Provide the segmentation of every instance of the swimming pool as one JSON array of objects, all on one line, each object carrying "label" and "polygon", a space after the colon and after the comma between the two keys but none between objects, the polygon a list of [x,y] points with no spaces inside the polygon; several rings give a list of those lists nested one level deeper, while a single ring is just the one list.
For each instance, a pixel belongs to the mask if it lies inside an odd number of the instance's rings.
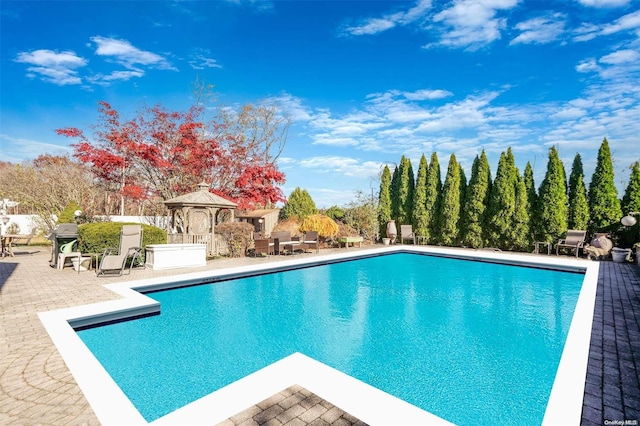
[{"label": "swimming pool", "polygon": [[[584,276],[580,274],[429,256],[419,250],[420,254],[402,253],[313,267],[149,294],[162,307],[160,315],[79,331],[81,338],[148,422],[154,420],[226,386],[299,353],[449,421],[461,424],[493,423],[499,417],[531,424],[542,422],[581,289]],[[583,261],[564,269],[587,271]],[[155,289],[159,283],[146,283],[148,288]]]}]

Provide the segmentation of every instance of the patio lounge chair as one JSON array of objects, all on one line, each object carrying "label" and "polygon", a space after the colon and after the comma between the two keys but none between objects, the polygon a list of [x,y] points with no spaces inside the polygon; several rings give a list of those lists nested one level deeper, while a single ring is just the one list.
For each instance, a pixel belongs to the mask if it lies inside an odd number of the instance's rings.
[{"label": "patio lounge chair", "polygon": [[401,239],[401,243],[404,243],[404,240],[411,240],[415,246],[416,242],[416,236],[412,229],[412,225],[401,225],[401,231],[400,229]]},{"label": "patio lounge chair", "polygon": [[123,225],[120,236],[120,246],[118,250],[114,248],[106,248],[103,253],[101,261],[97,271],[97,276],[120,276],[123,274],[127,264],[127,260],[130,259],[129,274],[132,267],[140,256],[142,252],[142,227],[139,225]]},{"label": "patio lounge chair", "polygon": [[584,248],[584,243],[586,236],[587,231],[577,230],[567,230],[567,237],[563,239],[560,239],[556,245],[556,255],[558,255],[561,248],[567,248],[565,249],[575,250],[576,257],[578,257],[580,248]]}]

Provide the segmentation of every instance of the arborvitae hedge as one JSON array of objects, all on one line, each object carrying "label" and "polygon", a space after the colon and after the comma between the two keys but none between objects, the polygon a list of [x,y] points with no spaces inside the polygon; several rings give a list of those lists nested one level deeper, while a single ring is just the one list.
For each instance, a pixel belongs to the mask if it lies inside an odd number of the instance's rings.
[{"label": "arborvitae hedge", "polygon": [[549,157],[546,174],[539,190],[539,204],[538,227],[541,241],[555,242],[561,237],[566,235],[568,214],[567,203],[566,176],[562,162],[559,157],[556,148],[552,147],[549,151]]},{"label": "arborvitae hedge", "polygon": [[533,242],[536,238],[536,232],[538,220],[537,218],[538,206],[538,196],[536,192],[532,166],[531,166],[530,162],[527,162],[524,173],[524,181],[526,189],[529,209],[529,218],[530,238]]},{"label": "arborvitae hedge", "polygon": [[427,174],[427,181],[426,200],[425,204],[429,222],[428,231],[425,235],[427,241],[432,243],[435,242],[438,232],[438,220],[437,215],[441,198],[442,185],[440,172],[440,168],[437,153],[433,152],[431,156]]},{"label": "arborvitae hedge", "polygon": [[394,169],[392,175],[390,185],[391,207],[391,219],[397,219],[399,214],[400,204],[400,177],[401,171],[399,163]]},{"label": "arborvitae hedge", "polygon": [[568,223],[568,229],[586,230],[590,220],[586,189],[584,184],[583,167],[580,154],[576,154],[572,165],[572,169],[569,180],[568,199],[569,204]]},{"label": "arborvitae hedge", "polygon": [[516,198],[516,202],[512,220],[512,231],[510,241],[506,248],[510,250],[527,251],[531,249],[533,245],[533,241],[530,228],[530,210],[526,185],[524,177],[520,176],[516,167],[516,189],[515,194]]},{"label": "arborvitae hedge", "polygon": [[379,193],[378,214],[379,234],[380,238],[386,237],[386,226],[391,217],[391,196],[390,192],[391,182],[391,174],[388,166],[385,165],[382,173]]},{"label": "arborvitae hedge", "polygon": [[622,212],[624,216],[632,212],[640,212],[640,162],[635,162],[631,168],[631,174],[629,183],[625,191],[622,202]]},{"label": "arborvitae hedge", "polygon": [[413,169],[411,162],[407,157],[402,156],[399,167],[398,194],[398,201],[396,215],[394,218],[398,226],[402,224],[412,224],[413,202],[415,185]]},{"label": "arborvitae hedge", "polygon": [[[407,196],[400,197],[401,187],[407,187],[410,161],[403,156],[389,185],[396,190],[390,192],[391,218],[396,218],[399,224],[412,223],[416,234],[425,237],[427,242],[449,245],[461,244],[472,247],[492,246],[509,250],[530,250],[534,241],[555,242],[566,234],[567,228],[613,231],[621,216],[631,211],[640,211],[640,162],[633,165],[631,178],[623,199],[624,212],[621,211],[613,180],[613,168],[607,140],[605,138],[598,154],[598,164],[590,185],[587,203],[581,157],[578,153],[574,159],[571,176],[568,182],[564,167],[555,147],[550,149],[545,177],[537,193],[531,165],[528,161],[522,176],[517,169],[511,147],[501,155],[495,179],[492,183],[488,161],[485,152],[475,158],[470,179],[467,186],[464,171],[453,154],[450,160],[444,189],[442,185],[437,153],[432,153],[430,163],[422,155],[415,185],[412,210],[407,208]],[[385,217],[380,224],[383,236],[387,221]],[[410,222],[406,212],[412,213]],[[599,215],[594,218],[593,211]]]},{"label": "arborvitae hedge", "polygon": [[476,156],[473,163],[471,176],[468,187],[466,201],[462,210],[463,220],[463,226],[462,241],[464,245],[476,248],[483,247],[485,243],[484,233],[486,218],[486,210],[489,200],[491,185],[491,180],[490,167],[484,149],[480,157]]},{"label": "arborvitae hedge", "polygon": [[413,211],[413,228],[415,235],[426,235],[428,231],[429,216],[427,212],[426,205],[427,179],[428,167],[428,163],[424,154],[421,157],[418,170],[414,194]]},{"label": "arborvitae hedge", "polygon": [[617,190],[614,183],[614,176],[612,159],[607,139],[605,138],[602,143],[598,153],[597,164],[589,186],[589,191],[588,198],[591,222],[590,231],[595,232],[605,229],[618,222],[622,216],[620,204],[617,195]]},{"label": "arborvitae hedge", "polygon": [[500,157],[495,179],[493,184],[488,208],[487,229],[487,234],[488,244],[493,247],[502,248],[506,248],[510,244],[509,239],[509,235],[512,230],[513,225],[512,221],[515,208],[516,198],[516,190],[517,178],[511,149],[509,147],[507,153],[503,152]]},{"label": "arborvitae hedge", "polygon": [[458,241],[459,233],[460,199],[460,167],[454,154],[451,154],[448,166],[447,174],[445,179],[439,213],[440,226],[439,227],[440,233],[439,240],[441,244],[449,246],[456,245],[460,242]]}]

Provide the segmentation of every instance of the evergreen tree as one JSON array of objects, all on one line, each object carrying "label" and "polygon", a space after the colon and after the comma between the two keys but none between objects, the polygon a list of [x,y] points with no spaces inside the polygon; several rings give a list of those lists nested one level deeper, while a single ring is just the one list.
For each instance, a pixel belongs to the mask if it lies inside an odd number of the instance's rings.
[{"label": "evergreen tree", "polygon": [[401,166],[399,163],[394,169],[391,180],[390,188],[391,210],[391,219],[397,219],[399,212],[400,194],[399,196],[400,186],[400,182]]},{"label": "evergreen tree", "polygon": [[426,200],[425,204],[429,222],[427,233],[424,234],[428,242],[436,242],[436,237],[439,233],[438,228],[438,222],[437,211],[438,213],[441,197],[442,185],[439,162],[438,160],[437,153],[433,152],[431,156],[427,174],[427,181]]},{"label": "evergreen tree", "polygon": [[568,229],[586,230],[589,222],[589,208],[587,200],[586,188],[584,184],[583,166],[580,154],[578,152],[574,159],[571,173],[569,181],[568,196],[569,207],[568,224]]},{"label": "evergreen tree", "polygon": [[492,187],[488,210],[487,231],[487,239],[490,246],[506,249],[511,246],[509,240],[513,225],[513,219],[515,210],[517,178],[513,156],[510,148],[501,154],[495,179]]},{"label": "evergreen tree", "polygon": [[529,219],[530,237],[533,242],[536,238],[536,233],[538,221],[537,219],[538,205],[538,196],[536,192],[532,166],[529,162],[526,163],[524,174],[524,181],[526,189],[529,212]]},{"label": "evergreen tree", "polygon": [[468,187],[466,201],[462,211],[463,219],[463,230],[462,241],[464,245],[476,248],[484,246],[484,232],[486,217],[486,211],[491,191],[491,182],[490,167],[484,149],[480,157],[476,156],[473,163],[471,176]]},{"label": "evergreen tree", "polygon": [[391,197],[390,193],[391,183],[391,175],[389,167],[386,164],[382,173],[379,193],[378,214],[379,234],[380,238],[386,237],[386,226],[391,217]]},{"label": "evergreen tree", "polygon": [[617,197],[617,190],[614,183],[614,175],[611,155],[607,139],[605,137],[598,152],[597,164],[589,186],[589,191],[588,198],[591,222],[590,232],[602,230],[619,221],[622,216],[620,202]]},{"label": "evergreen tree", "polygon": [[460,210],[457,227],[458,227],[458,243],[461,244],[463,236],[464,236],[465,228],[464,218],[462,214],[466,201],[467,196],[468,184],[465,172],[461,164],[459,164],[460,186],[460,198],[459,202]]},{"label": "evergreen tree", "polygon": [[530,222],[530,207],[526,183],[524,177],[520,175],[516,167],[516,179],[515,198],[516,202],[512,222],[513,226],[511,234],[508,248],[512,250],[525,251],[529,251],[533,244],[533,239],[531,233]]},{"label": "evergreen tree", "polygon": [[413,222],[414,234],[420,236],[426,235],[428,231],[428,221],[429,217],[426,208],[427,177],[428,169],[428,163],[424,153],[421,157],[418,170],[414,194],[413,209]]},{"label": "evergreen tree", "polygon": [[75,214],[76,211],[81,211],[81,207],[74,201],[72,199],[65,207],[63,211],[59,215],[58,219],[58,223],[76,223],[76,219]]},{"label": "evergreen tree", "polygon": [[629,214],[631,212],[640,212],[640,162],[635,162],[631,167],[631,174],[629,183],[625,191],[622,202],[622,209],[623,215]]},{"label": "evergreen tree", "polygon": [[439,228],[440,232],[439,240],[443,245],[450,246],[456,245],[458,242],[459,231],[458,227],[460,211],[460,168],[455,156],[455,154],[451,154],[442,194],[442,199],[438,215],[440,224]]},{"label": "evergreen tree", "polygon": [[539,189],[539,211],[538,215],[539,237],[541,241],[555,241],[562,236],[566,234],[568,213],[567,204],[566,176],[562,162],[555,147],[552,147],[549,151],[549,155],[546,174],[544,179]]},{"label": "evergreen tree", "polygon": [[295,218],[303,221],[307,216],[318,213],[316,206],[310,195],[306,190],[296,187],[290,195],[286,204],[280,212],[280,219]]},{"label": "evergreen tree", "polygon": [[411,162],[408,158],[403,155],[399,167],[398,203],[397,214],[395,217],[397,225],[406,224],[412,224],[413,197],[414,198],[415,183],[413,170]]}]

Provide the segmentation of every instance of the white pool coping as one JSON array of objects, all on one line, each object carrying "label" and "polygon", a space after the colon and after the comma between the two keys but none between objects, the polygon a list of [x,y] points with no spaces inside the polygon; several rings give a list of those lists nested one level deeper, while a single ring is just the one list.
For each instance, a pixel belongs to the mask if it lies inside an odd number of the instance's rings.
[{"label": "white pool coping", "polygon": [[138,292],[178,287],[285,269],[329,263],[342,260],[405,251],[459,258],[583,272],[585,276],[544,417],[543,425],[580,425],[599,266],[597,262],[540,255],[539,256],[404,245],[353,251],[337,254],[295,258],[280,262],[215,270],[104,285],[109,289],[122,296],[122,299],[40,313],[39,317],[102,425],[135,425],[216,424],[295,384],[303,387],[368,424],[375,425],[445,425],[451,423],[300,353],[293,354],[158,419],[150,423],[146,421],[79,337],[72,327],[80,327],[128,317],[156,312],[160,309],[159,303]]}]

